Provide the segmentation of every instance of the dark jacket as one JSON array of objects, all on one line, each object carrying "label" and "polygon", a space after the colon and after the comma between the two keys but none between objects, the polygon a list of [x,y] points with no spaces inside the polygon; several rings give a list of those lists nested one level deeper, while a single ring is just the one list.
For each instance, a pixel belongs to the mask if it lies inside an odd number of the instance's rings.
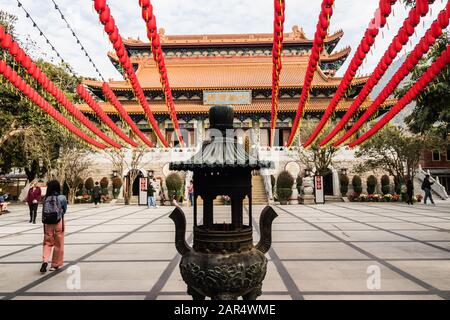
[{"label": "dark jacket", "polygon": [[431,185],[435,183],[430,182],[430,180],[426,178],[425,178],[422,184],[422,188],[423,190],[427,189],[431,189]]},{"label": "dark jacket", "polygon": [[101,198],[102,192],[101,188],[99,187],[101,186],[95,186],[93,190],[93,197],[95,198],[99,198],[97,199]]},{"label": "dark jacket", "polygon": [[41,191],[42,190],[38,187],[34,188],[30,188],[28,192],[27,198],[27,202],[29,205],[33,204],[33,201],[36,200],[38,201],[36,202],[40,202],[42,197]]},{"label": "dark jacket", "polygon": [[155,192],[155,190],[152,184],[152,183],[149,182],[148,184],[147,191],[147,196],[149,197],[153,197]]},{"label": "dark jacket", "polygon": [[412,195],[413,195],[414,190],[414,186],[412,181],[410,180],[409,180],[406,185],[407,189],[407,194],[411,196]]}]

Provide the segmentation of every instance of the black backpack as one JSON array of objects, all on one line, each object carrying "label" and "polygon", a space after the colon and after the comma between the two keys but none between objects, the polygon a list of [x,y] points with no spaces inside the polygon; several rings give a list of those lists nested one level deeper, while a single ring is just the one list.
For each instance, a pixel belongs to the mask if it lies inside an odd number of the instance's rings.
[{"label": "black backpack", "polygon": [[60,201],[58,197],[58,195],[53,195],[45,198],[43,205],[42,218],[42,222],[45,224],[57,224],[63,217],[63,209]]}]

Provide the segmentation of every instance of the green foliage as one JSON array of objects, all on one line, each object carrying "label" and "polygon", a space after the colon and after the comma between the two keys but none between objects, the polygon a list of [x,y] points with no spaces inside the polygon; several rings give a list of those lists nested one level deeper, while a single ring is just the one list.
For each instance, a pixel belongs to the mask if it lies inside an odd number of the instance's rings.
[{"label": "green foliage", "polygon": [[352,185],[355,193],[360,194],[362,193],[362,180],[360,176],[358,175],[354,175],[352,179]]},{"label": "green foliage", "polygon": [[381,188],[383,195],[389,194],[390,192],[390,179],[388,175],[383,175],[381,178]]},{"label": "green foliage", "polygon": [[279,174],[276,182],[277,190],[280,188],[290,188],[292,189],[294,183],[294,179],[292,175],[287,171],[283,171]]},{"label": "green foliage", "polygon": [[114,189],[118,189],[122,187],[123,183],[121,178],[119,177],[114,177],[112,180],[112,185]]},{"label": "green foliage", "polygon": [[94,188],[94,181],[92,177],[89,177],[85,182],[85,189],[89,191],[90,193]]},{"label": "green foliage", "polygon": [[108,188],[109,184],[109,179],[107,177],[103,177],[100,181],[100,184],[101,188],[105,189]]},{"label": "green foliage", "polygon": [[342,196],[345,197],[347,195],[348,191],[349,179],[347,175],[345,175],[341,174],[339,178],[340,184],[340,188]]},{"label": "green foliage", "polygon": [[[174,193],[175,191],[177,195],[180,193],[183,186],[183,181],[180,175],[176,173],[172,173],[168,175],[166,179],[166,184],[168,191]],[[174,196],[172,195],[174,194],[170,195],[168,196]]]},{"label": "green foliage", "polygon": [[291,188],[277,188],[277,195],[278,199],[282,202],[284,202],[290,199],[292,195],[293,191]]},{"label": "green foliage", "polygon": [[370,175],[367,179],[367,191],[369,195],[373,195],[375,192],[376,187],[378,182],[376,177],[374,175]]}]

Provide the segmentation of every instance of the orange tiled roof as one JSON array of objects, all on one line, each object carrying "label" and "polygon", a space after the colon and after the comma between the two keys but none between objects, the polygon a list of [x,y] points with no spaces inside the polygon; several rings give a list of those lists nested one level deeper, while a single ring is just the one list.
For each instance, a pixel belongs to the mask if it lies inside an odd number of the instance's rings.
[{"label": "orange tiled roof", "polygon": [[[227,58],[221,57],[215,58],[207,57],[192,59],[171,59],[166,62],[170,83],[172,89],[247,89],[272,88],[272,57],[260,57],[233,57]],[[283,58],[283,69],[281,73],[280,86],[284,88],[302,88],[309,57],[305,56],[293,56]],[[154,62],[148,57],[140,57],[141,62],[136,73],[142,87],[148,90],[161,90],[159,75]],[[315,74],[312,87],[335,88],[339,85],[341,78],[327,76],[318,68]],[[111,81],[110,85],[113,90],[124,90],[131,91],[131,87],[126,81]],[[85,80],[85,84],[91,87],[101,88],[102,83],[98,81]],[[354,79],[354,85],[367,82],[367,77]]]},{"label": "orange tiled roof", "polygon": [[[234,111],[237,113],[271,112],[271,99],[256,99],[249,105],[239,105],[233,106]],[[207,114],[210,107],[203,105],[201,101],[178,101],[175,105],[178,114]],[[324,98],[313,98],[306,105],[306,112],[324,112],[329,103],[330,99]],[[280,99],[279,112],[296,112],[298,104],[298,99]],[[150,106],[153,113],[158,114],[167,114],[167,105],[162,101],[151,101]],[[133,102],[123,102],[123,106],[129,114],[142,114],[143,111],[140,105]],[[336,110],[339,111],[346,111],[351,104],[353,100],[347,100],[347,99],[340,102]],[[100,103],[101,106],[106,113],[112,114],[117,113],[114,107],[108,103]],[[83,112],[88,113],[94,113],[87,105],[78,105],[77,107]],[[396,102],[395,98],[392,100],[387,100],[383,106],[385,107],[394,105]],[[361,107],[363,110],[369,108],[371,101],[366,101]]]},{"label": "orange tiled roof", "polygon": [[[234,44],[246,44],[259,43],[257,44],[273,43],[273,33],[245,34],[220,34],[198,35],[165,35],[165,30],[161,28],[159,31],[160,37],[162,41],[162,45],[180,46],[185,45],[211,45]],[[313,40],[307,39],[303,30],[303,29],[293,25],[292,32],[284,33],[284,43],[294,43],[301,44],[303,43],[312,44]],[[129,38],[123,40],[126,47],[150,47],[149,43],[138,39]],[[330,35],[325,38],[325,43],[331,42],[343,36],[344,32],[340,30]]]}]

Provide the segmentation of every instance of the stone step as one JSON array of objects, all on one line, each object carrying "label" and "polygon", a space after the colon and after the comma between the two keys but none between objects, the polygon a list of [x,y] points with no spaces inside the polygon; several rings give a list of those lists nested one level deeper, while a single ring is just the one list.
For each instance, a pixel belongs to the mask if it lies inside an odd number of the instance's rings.
[{"label": "stone step", "polygon": [[339,196],[330,196],[326,195],[325,198],[325,202],[331,203],[336,202],[334,203],[340,202],[344,202],[343,198]]}]

